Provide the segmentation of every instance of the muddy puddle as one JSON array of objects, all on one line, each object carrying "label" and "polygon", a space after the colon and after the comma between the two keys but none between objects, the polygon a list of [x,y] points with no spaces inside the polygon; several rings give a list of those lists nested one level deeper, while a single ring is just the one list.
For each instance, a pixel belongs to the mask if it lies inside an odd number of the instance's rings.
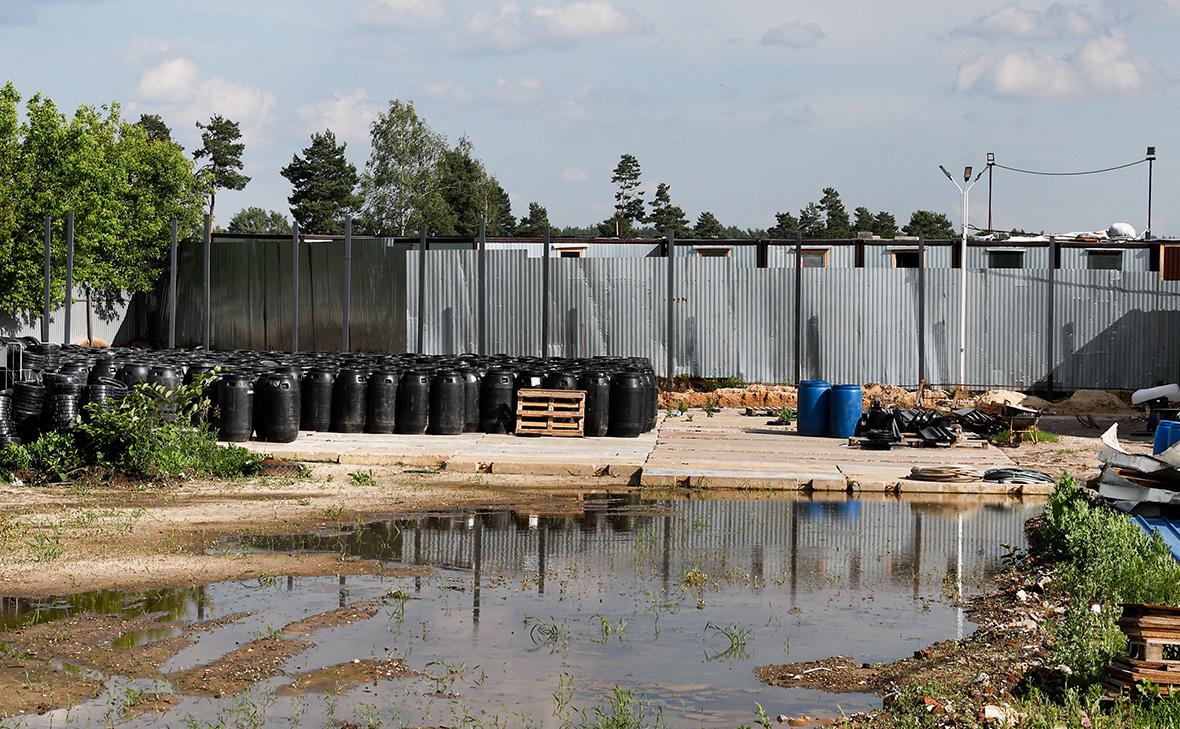
[{"label": "muddy puddle", "polygon": [[[618,707],[607,700],[617,687],[633,692],[651,719],[658,711],[670,726],[734,726],[753,722],[756,701],[770,714],[830,716],[880,705],[871,694],[840,694],[765,686],[753,676],[754,666],[846,655],[860,661],[891,660],[973,628],[956,599],[983,588],[1006,550],[1000,544],[1021,545],[1023,522],[1040,508],[1039,503],[974,497],[962,500],[644,500],[632,496],[587,498],[578,514],[550,515],[503,511],[432,514],[293,537],[238,539],[214,547],[245,560],[259,550],[323,551],[433,569],[420,576],[276,577],[146,593],[105,592],[42,600],[0,599],[0,641],[72,670],[83,670],[105,687],[97,697],[71,707],[9,719],[12,726],[510,726],[564,726]],[[119,619],[110,637],[82,622]],[[53,656],[71,641],[87,643],[67,656]],[[67,635],[69,624],[90,632],[91,641]],[[127,669],[121,654],[142,656]]]}]

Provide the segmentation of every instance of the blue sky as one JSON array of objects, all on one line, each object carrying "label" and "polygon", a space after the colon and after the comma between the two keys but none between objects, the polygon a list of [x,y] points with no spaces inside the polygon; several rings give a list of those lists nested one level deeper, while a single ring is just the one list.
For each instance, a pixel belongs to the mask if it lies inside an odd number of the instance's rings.
[{"label": "blue sky", "polygon": [[[246,172],[255,178],[244,191],[218,196],[219,220],[247,204],[286,210],[287,183],[277,172],[317,129],[330,127],[349,142],[349,156],[360,169],[368,157],[367,123],[391,98],[412,99],[429,123],[453,141],[465,133],[511,195],[518,216],[533,199],[547,206],[556,225],[587,224],[606,218],[613,198],[609,172],[623,151],[639,157],[649,190],[663,180],[691,217],[708,208],[726,224],[767,227],[778,210],[796,211],[828,185],[839,189],[847,205],[892,210],[900,219],[919,206],[941,210],[958,220],[958,195],[936,167],[982,166],[989,150],[1011,166],[1056,170],[1093,168],[1139,159],[1149,144],[1157,146],[1154,232],[1180,235],[1180,148],[1177,143],[1180,0],[1068,3],[845,2],[654,0],[202,0],[0,0],[0,76],[13,80],[26,96],[39,90],[70,109],[81,103],[122,102],[128,116],[161,113],[190,152],[198,137],[193,123],[217,112],[240,121],[247,133]],[[1084,178],[1028,178],[997,171],[994,190],[996,226],[1056,232],[1101,228],[1120,220],[1142,229],[1146,219],[1146,167]],[[986,185],[972,199],[972,221],[984,222]]]}]

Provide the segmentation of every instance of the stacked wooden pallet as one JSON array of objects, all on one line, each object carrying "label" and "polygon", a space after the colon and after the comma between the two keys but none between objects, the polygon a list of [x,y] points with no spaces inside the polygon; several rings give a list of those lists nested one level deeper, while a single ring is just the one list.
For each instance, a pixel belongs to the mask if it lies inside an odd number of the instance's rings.
[{"label": "stacked wooden pallet", "polygon": [[570,390],[521,389],[517,395],[517,411],[516,436],[584,437],[585,404],[586,391]]},{"label": "stacked wooden pallet", "polygon": [[1180,661],[1167,658],[1174,649],[1180,656],[1180,607],[1137,604],[1123,605],[1124,613],[1118,624],[1128,638],[1129,655],[1114,658],[1107,670],[1103,685],[1108,689],[1117,693],[1131,690],[1140,683],[1149,682],[1165,696],[1180,690]]}]

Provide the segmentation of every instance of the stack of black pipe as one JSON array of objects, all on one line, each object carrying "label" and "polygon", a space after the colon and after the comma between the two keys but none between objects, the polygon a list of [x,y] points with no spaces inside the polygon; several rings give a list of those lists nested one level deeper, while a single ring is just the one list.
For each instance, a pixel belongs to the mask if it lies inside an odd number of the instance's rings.
[{"label": "stack of black pipe", "polygon": [[88,403],[104,403],[122,398],[130,388],[146,384],[159,399],[160,417],[174,419],[178,405],[168,393],[204,374],[215,373],[205,393],[212,405],[208,419],[223,440],[290,442],[302,431],[353,433],[456,435],[475,432],[505,434],[514,432],[517,394],[526,388],[586,391],[585,434],[589,437],[636,437],[655,428],[658,411],[658,384],[649,359],[602,357],[575,359],[466,354],[435,356],[409,354],[317,353],[108,349],[98,350],[23,342],[26,370],[32,369],[35,381],[17,383],[7,395],[12,428],[21,438],[32,439],[40,432],[71,427]]}]

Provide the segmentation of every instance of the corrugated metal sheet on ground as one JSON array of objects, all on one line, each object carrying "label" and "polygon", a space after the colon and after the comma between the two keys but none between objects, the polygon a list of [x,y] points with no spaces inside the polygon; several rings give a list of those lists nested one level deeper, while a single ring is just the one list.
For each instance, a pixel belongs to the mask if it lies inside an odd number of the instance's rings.
[{"label": "corrugated metal sheet on ground", "polygon": [[1136,515],[1130,517],[1139,527],[1149,535],[1158,534],[1177,561],[1180,561],[1180,525],[1171,519],[1160,517],[1149,518]]}]

